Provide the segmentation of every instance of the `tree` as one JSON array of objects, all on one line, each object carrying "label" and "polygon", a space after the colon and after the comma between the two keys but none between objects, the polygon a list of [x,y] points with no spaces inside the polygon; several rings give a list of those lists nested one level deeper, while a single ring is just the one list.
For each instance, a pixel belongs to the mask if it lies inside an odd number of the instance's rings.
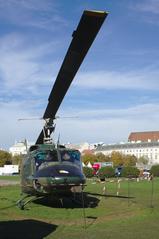
[{"label": "tree", "polygon": [[82,156],[82,162],[83,160],[84,164],[87,164],[89,162],[93,164],[94,162],[98,162],[97,161],[96,155],[92,154],[86,154]]},{"label": "tree", "polygon": [[94,176],[93,172],[95,171],[91,168],[85,167],[83,167],[83,172],[86,178],[90,178]]},{"label": "tree", "polygon": [[11,158],[11,154],[9,152],[2,150],[0,150],[0,167],[2,167],[6,164],[12,164]]},{"label": "tree", "polygon": [[105,155],[105,162],[111,162],[112,160],[111,161],[111,156],[109,155]]},{"label": "tree", "polygon": [[98,162],[110,162],[111,160],[110,156],[109,155],[105,155],[102,153],[97,153],[96,156]]},{"label": "tree", "polygon": [[98,174],[99,178],[103,179],[107,178],[114,177],[115,173],[115,172],[114,168],[110,167],[102,167],[101,169],[100,167]]},{"label": "tree", "polygon": [[11,157],[13,158],[10,160],[12,160],[12,164],[15,164],[20,166],[22,161],[23,157],[22,155],[16,155]]},{"label": "tree", "polygon": [[105,155],[102,153],[97,153],[96,156],[98,162],[104,162],[105,160]]},{"label": "tree", "polygon": [[154,175],[153,176],[159,177],[159,165],[153,165],[150,170],[150,173]]},{"label": "tree", "polygon": [[137,159],[136,156],[132,155],[125,155],[124,158],[123,165],[126,166],[136,166]]},{"label": "tree", "polygon": [[123,167],[121,174],[122,177],[134,177],[135,178],[139,176],[140,172],[140,170],[138,168],[134,167],[126,166],[128,167]]},{"label": "tree", "polygon": [[139,165],[143,167],[144,169],[145,167],[148,163],[148,158],[144,156],[141,156],[137,161]]},{"label": "tree", "polygon": [[123,155],[120,153],[116,151],[113,151],[111,155],[111,160],[113,163],[114,167],[121,166],[123,165],[124,161],[123,159]]}]

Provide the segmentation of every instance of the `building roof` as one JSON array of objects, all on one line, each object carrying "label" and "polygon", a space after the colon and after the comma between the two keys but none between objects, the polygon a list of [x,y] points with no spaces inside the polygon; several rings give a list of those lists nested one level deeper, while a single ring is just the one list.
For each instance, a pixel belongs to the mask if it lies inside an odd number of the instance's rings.
[{"label": "building roof", "polygon": [[146,132],[131,132],[128,138],[129,143],[130,142],[134,141],[137,142],[135,141],[140,141],[144,142],[152,140],[150,141],[158,141],[159,139],[159,131],[148,131]]},{"label": "building roof", "polygon": [[95,151],[96,152],[105,151],[112,150],[116,151],[114,150],[130,149],[138,148],[137,149],[141,148],[158,147],[159,147],[159,142],[155,141],[157,142],[147,142],[133,143],[117,144],[108,145],[102,146],[97,147]]}]

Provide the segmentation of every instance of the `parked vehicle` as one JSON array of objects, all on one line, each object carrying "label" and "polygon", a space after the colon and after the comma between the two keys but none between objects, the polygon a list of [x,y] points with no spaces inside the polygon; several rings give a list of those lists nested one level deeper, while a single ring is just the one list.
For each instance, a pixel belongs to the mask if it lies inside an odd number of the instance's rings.
[{"label": "parked vehicle", "polygon": [[116,177],[120,177],[121,176],[122,168],[124,167],[118,166],[120,167],[116,167],[115,171],[115,175]]}]

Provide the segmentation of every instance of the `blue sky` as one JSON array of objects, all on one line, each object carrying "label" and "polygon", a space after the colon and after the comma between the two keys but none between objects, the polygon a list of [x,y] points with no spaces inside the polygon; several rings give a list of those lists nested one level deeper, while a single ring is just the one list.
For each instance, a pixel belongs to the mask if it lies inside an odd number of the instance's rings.
[{"label": "blue sky", "polygon": [[55,141],[60,133],[62,142],[80,143],[86,141],[91,143],[102,141],[106,143],[113,143],[127,140],[128,135],[132,131],[159,130],[159,59],[158,43],[159,33],[159,0],[123,0],[119,1],[113,0],[102,1],[96,0],[64,0],[0,0],[0,123],[0,147],[7,148],[13,144],[15,140],[26,138],[30,141],[35,141],[44,122],[38,121],[17,121],[18,118],[42,116],[46,107],[48,97],[71,40],[72,33],[76,28],[83,11],[87,9],[104,10],[110,12],[73,82],[58,112],[58,116],[78,116],[78,118],[62,119],[57,120],[56,125]]}]

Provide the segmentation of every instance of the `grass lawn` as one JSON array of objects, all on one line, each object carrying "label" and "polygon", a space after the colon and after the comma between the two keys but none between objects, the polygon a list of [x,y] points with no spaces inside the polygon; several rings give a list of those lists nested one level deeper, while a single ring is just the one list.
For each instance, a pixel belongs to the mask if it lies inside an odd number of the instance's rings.
[{"label": "grass lawn", "polygon": [[19,181],[20,180],[20,176],[19,175],[15,175],[13,176],[0,176],[0,180],[6,180],[15,181]]},{"label": "grass lawn", "polygon": [[[88,180],[85,190],[87,194],[87,202],[84,210],[80,205],[72,203],[69,199],[65,199],[63,208],[60,202],[56,200],[51,203],[45,200],[41,201],[42,205],[38,201],[27,205],[25,210],[21,210],[15,206],[16,201],[20,198],[20,190],[19,186],[12,186],[0,187],[0,238],[30,238],[34,239],[45,238],[50,239],[52,238],[59,239],[63,238],[68,239],[78,238],[87,239],[113,239],[117,238],[122,239],[145,239],[149,238],[153,239],[157,239],[159,234],[159,228],[158,224],[159,218],[159,180],[155,178],[153,182],[141,181],[140,182],[124,180],[120,182],[120,188],[116,181],[103,183],[97,183],[92,180]],[[119,196],[116,198],[117,189],[119,189]]]}]

